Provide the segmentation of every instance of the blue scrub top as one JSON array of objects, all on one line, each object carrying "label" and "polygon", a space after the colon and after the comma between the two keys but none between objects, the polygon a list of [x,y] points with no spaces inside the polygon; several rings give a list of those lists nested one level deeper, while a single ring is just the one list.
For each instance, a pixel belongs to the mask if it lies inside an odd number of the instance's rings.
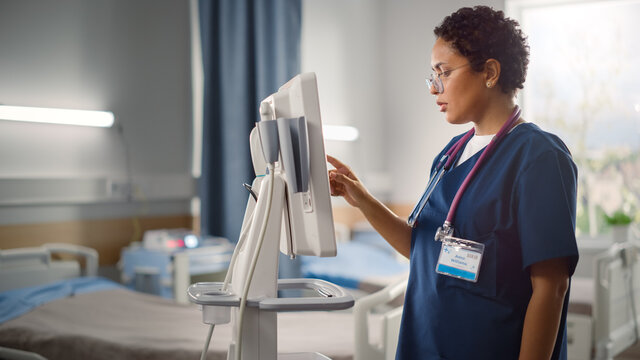
[{"label": "blue scrub top", "polygon": [[[571,275],[577,263],[578,253],[575,236],[577,169],[566,146],[558,137],[543,131],[534,124],[525,123],[516,127],[502,141],[476,174],[462,197],[453,222],[455,229],[454,236],[483,243],[485,248],[477,283],[470,282],[436,273],[435,270],[442,244],[433,240],[436,229],[443,224],[455,194],[484,149],[445,174],[435,189],[419,217],[411,239],[410,271],[396,359],[439,359],[456,360],[479,359],[518,359],[526,308],[532,293],[529,265],[553,258],[568,257]],[[552,359],[566,359],[566,315],[569,293],[567,292],[559,331]],[[440,158],[462,135],[453,139],[435,159]]]}]

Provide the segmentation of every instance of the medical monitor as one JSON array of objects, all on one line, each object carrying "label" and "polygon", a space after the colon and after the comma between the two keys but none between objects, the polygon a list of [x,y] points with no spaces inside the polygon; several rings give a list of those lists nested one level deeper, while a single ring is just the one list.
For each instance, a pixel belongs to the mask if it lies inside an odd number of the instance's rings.
[{"label": "medical monitor", "polygon": [[[304,73],[296,76],[282,86],[279,90],[262,101],[260,108],[262,120],[277,120],[280,145],[280,156],[276,166],[276,172],[281,171],[287,181],[286,204],[284,212],[280,245],[281,252],[288,255],[306,255],[327,257],[336,255],[336,245],[327,167],[316,77],[315,73]],[[295,166],[288,165],[286,158],[292,158]],[[292,154],[296,155],[294,160]]]}]

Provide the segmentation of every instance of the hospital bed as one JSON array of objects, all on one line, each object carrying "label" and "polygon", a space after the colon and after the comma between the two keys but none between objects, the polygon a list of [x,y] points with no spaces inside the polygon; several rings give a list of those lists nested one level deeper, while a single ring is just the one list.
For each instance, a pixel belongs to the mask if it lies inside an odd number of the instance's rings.
[{"label": "hospital bed", "polygon": [[640,341],[640,316],[640,255],[637,245],[630,242],[614,244],[608,249],[591,258],[584,259],[592,268],[593,277],[573,277],[571,290],[569,312],[567,320],[568,338],[568,354],[570,360],[599,360],[640,358],[638,354],[628,350]]},{"label": "hospital bed", "polygon": [[[375,231],[371,229],[354,230],[349,237],[349,241],[338,242],[337,256],[324,258],[316,257],[302,257],[301,270],[303,277],[316,278],[328,281],[349,289],[360,290],[365,293],[372,293],[380,290],[388,285],[400,282],[408,276],[409,270],[409,261],[400,255]],[[394,304],[401,303],[402,297],[398,300]]]},{"label": "hospital bed", "polygon": [[[404,295],[407,285],[409,270],[409,261],[398,254],[374,229],[365,228],[352,231],[347,240],[338,242],[338,251],[336,256],[327,258],[311,257],[302,257],[301,274],[306,277],[323,279],[343,287],[367,294],[356,301],[353,310],[354,332],[354,360],[391,360],[395,358],[403,307]],[[370,321],[374,315],[375,317],[376,326],[372,327]]]},{"label": "hospital bed", "polygon": [[[584,245],[580,248],[580,263],[572,280],[567,327],[569,360],[640,359],[640,252],[636,243],[613,244],[601,239],[597,243]],[[374,232],[363,231],[352,233],[351,241],[338,243],[338,256],[334,258],[314,258],[304,259],[302,269],[306,276],[322,278],[348,288],[378,292],[358,300],[354,308],[356,345],[355,359],[392,359],[396,347],[402,307],[396,307],[380,315],[382,334],[376,334],[376,345],[368,344],[366,316],[362,314],[365,308],[369,310],[383,302],[401,303],[406,285],[407,264],[393,257],[393,249]],[[391,282],[383,291],[378,290]]]},{"label": "hospital bed", "polygon": [[[51,244],[42,247],[0,251],[0,358],[15,359],[60,359],[79,358],[102,359],[194,359],[199,357],[208,329],[201,321],[201,312],[193,305],[185,305],[157,296],[132,291],[117,283],[94,276],[97,272],[98,257],[94,250],[67,244]],[[405,284],[400,283],[389,287],[362,302],[358,301],[355,311],[279,313],[278,348],[288,352],[318,351],[335,360],[360,359],[389,359],[385,354],[394,352],[397,335],[398,310],[376,312],[376,303],[391,300],[403,292]],[[231,338],[231,328],[227,325],[217,326],[206,359],[226,359],[227,346]],[[82,259],[55,260],[53,255],[59,253],[78,256]],[[363,356],[362,349],[367,349],[378,357]],[[356,329],[365,336],[355,339]]]},{"label": "hospital bed", "polygon": [[[119,284],[94,276],[97,272],[97,253],[91,249],[65,244],[50,244],[42,247],[0,251],[0,358],[30,360],[80,358],[105,359],[191,359],[198,358],[207,332],[207,326],[201,323],[201,313],[192,305],[182,305],[161,297],[132,291]],[[640,358],[636,353],[630,354],[629,349],[637,339],[638,314],[640,309],[640,256],[636,246],[627,243],[613,247],[593,259],[593,278],[573,277],[568,320],[569,360]],[[406,278],[402,278],[377,292],[357,299],[353,311],[286,313],[278,314],[278,347],[288,352],[319,351],[333,359],[379,360],[394,358],[402,307],[383,306],[387,302],[397,303],[406,289]],[[224,359],[231,336],[230,326],[217,326],[207,359]],[[80,255],[81,260],[54,260],[52,254]],[[347,279],[361,288],[369,278]]]}]

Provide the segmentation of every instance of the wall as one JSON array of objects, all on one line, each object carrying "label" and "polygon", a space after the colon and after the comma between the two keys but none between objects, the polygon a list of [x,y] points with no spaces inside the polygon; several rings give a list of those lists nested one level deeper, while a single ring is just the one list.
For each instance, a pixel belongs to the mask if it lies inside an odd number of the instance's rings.
[{"label": "wall", "polygon": [[326,152],[349,164],[370,187],[382,196],[386,195],[388,178],[384,156],[384,147],[381,143],[383,124],[382,104],[383,84],[381,71],[381,45],[382,29],[380,25],[383,20],[382,0],[354,0],[348,1],[336,0],[318,1],[308,0],[303,3],[303,21],[301,47],[302,51],[302,71],[313,71],[317,74],[320,103],[324,124],[356,126],[359,130],[361,136],[354,142],[326,141]]},{"label": "wall", "polygon": [[[446,16],[461,7],[479,4],[468,0],[442,2],[411,0],[373,0],[329,1],[305,0],[303,16],[303,71],[316,71],[318,75],[320,98],[324,123],[346,124],[358,127],[362,137],[354,143],[327,143],[327,150],[345,159],[359,175],[373,193],[387,203],[403,206],[415,202],[424,189],[432,159],[453,136],[466,130],[469,126],[453,126],[445,122],[425,84],[425,76],[430,73],[430,53],[435,40],[432,29]],[[497,9],[504,9],[504,0],[479,1]],[[342,201],[335,201],[337,206],[345,205]]]},{"label": "wall", "polygon": [[[188,214],[190,197],[195,193],[191,172],[191,135],[189,33],[189,3],[185,1],[113,0],[39,2],[35,0],[0,0],[0,100],[4,104],[107,110],[114,111],[125,132],[121,134],[115,129],[99,129],[0,122],[0,226],[84,220]],[[468,1],[428,2],[413,0],[305,0],[303,10],[302,70],[317,72],[324,121],[328,124],[354,125],[360,129],[360,138],[353,143],[327,142],[327,151],[350,164],[373,193],[390,204],[403,205],[413,203],[423,189],[429,165],[433,157],[452,135],[462,132],[465,128],[447,125],[428,94],[423,78],[429,71],[430,50],[434,41],[432,30],[442,18],[461,6],[476,5]],[[127,152],[135,186],[134,201],[128,196]],[[504,8],[503,0],[484,1],[495,8]]]},{"label": "wall", "polygon": [[191,174],[191,106],[189,2],[165,0],[65,0],[50,2],[31,0],[0,0],[0,104],[113,111],[120,126],[110,129],[8,122],[0,120],[0,225],[32,224],[146,216],[188,215],[195,186]]}]

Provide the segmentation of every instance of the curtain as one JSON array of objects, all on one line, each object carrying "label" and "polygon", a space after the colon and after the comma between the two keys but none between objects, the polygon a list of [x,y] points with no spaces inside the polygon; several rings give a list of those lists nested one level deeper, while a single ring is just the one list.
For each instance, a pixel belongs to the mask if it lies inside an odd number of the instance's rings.
[{"label": "curtain", "polygon": [[222,236],[237,242],[249,193],[241,184],[251,182],[254,176],[249,147],[249,134],[259,116],[258,107],[261,100],[272,93],[300,71],[301,0],[199,0],[199,15],[202,46],[204,78],[203,141],[202,172],[199,190],[201,201],[201,231],[203,235]]}]

